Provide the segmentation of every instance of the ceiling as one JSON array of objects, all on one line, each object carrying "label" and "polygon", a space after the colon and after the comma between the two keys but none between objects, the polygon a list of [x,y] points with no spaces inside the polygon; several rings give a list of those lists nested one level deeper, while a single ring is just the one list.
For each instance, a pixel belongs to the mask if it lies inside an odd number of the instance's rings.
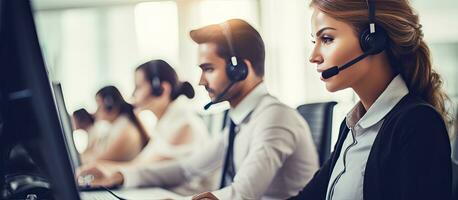
[{"label": "ceiling", "polygon": [[159,1],[166,1],[164,0],[31,0],[33,5],[36,10],[59,10],[63,9],[82,8],[93,7],[108,6],[119,5],[134,4],[142,2]]},{"label": "ceiling", "polygon": [[[141,2],[152,1],[166,1],[164,0],[32,0],[34,5],[37,10],[53,10],[75,8],[93,7],[102,6],[106,6],[126,4],[133,4]],[[435,10],[439,10],[448,9],[458,10],[458,1],[454,0],[412,0],[412,2],[417,9],[422,10],[426,9],[431,10],[431,9]],[[178,0],[181,1],[192,1],[190,0]],[[286,2],[289,0],[281,0]],[[257,1],[263,1],[259,0]]]},{"label": "ceiling", "polygon": [[[165,1],[163,0],[32,0],[34,5],[37,10],[51,10],[58,9],[79,8],[83,7],[104,6],[116,5],[125,4],[132,4],[140,2],[151,1]],[[458,10],[458,1],[454,0],[412,0],[412,2],[417,9],[421,10],[425,10],[425,9],[429,10],[433,9],[434,10],[440,10],[444,9],[451,10],[449,9]],[[287,2],[289,0],[281,0]],[[180,0],[183,1],[190,1],[188,0]]]}]

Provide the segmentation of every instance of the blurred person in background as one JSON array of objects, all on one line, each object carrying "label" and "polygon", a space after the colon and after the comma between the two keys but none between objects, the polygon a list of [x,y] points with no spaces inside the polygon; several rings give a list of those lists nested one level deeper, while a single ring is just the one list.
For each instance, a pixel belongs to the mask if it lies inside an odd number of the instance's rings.
[{"label": "blurred person in background", "polygon": [[82,159],[83,163],[89,163],[101,160],[114,161],[129,161],[136,157],[149,141],[149,137],[138,119],[134,113],[134,107],[125,101],[117,88],[113,86],[106,86],[99,90],[96,95],[96,100],[98,108],[95,114],[95,121],[93,134],[94,139],[91,139],[92,143],[89,144],[89,149],[82,154]]},{"label": "blurred person in background", "polygon": [[[143,165],[150,165],[158,162],[178,159],[188,156],[207,142],[209,137],[208,129],[203,121],[192,108],[188,100],[180,97],[184,96],[190,99],[194,97],[194,90],[190,83],[179,81],[177,74],[173,68],[166,62],[162,60],[152,60],[137,67],[135,71],[135,90],[133,94],[133,99],[137,112],[152,111],[157,118],[157,122],[150,134],[150,141],[138,156],[130,162],[122,162],[100,161],[93,165],[86,166],[80,169],[80,173],[88,169],[96,167],[100,168],[108,172],[137,167]],[[175,192],[182,194],[188,194],[208,189],[212,187],[212,177],[208,178],[195,179],[188,184],[175,188]]]}]

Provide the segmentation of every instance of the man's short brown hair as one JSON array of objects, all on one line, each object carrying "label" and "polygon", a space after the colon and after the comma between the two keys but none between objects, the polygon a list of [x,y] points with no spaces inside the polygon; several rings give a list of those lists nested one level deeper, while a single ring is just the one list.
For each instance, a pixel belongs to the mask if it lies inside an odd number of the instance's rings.
[{"label": "man's short brown hair", "polygon": [[239,58],[249,60],[252,64],[256,75],[263,77],[264,76],[265,54],[265,50],[264,43],[258,31],[245,21],[240,19],[232,19],[225,22],[230,28],[230,33],[225,33],[230,35],[232,46],[234,52],[232,53],[229,46],[227,38],[228,36],[223,33],[223,27],[219,24],[214,24],[190,31],[190,36],[197,44],[208,43],[215,43],[217,46],[217,55],[227,60],[231,57],[233,53]]}]

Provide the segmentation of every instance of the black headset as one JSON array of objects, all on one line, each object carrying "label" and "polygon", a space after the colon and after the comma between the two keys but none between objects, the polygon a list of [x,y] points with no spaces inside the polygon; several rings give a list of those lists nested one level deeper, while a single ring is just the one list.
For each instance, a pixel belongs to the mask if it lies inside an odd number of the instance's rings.
[{"label": "black headset", "polygon": [[230,52],[230,56],[226,60],[226,74],[230,81],[229,85],[216,97],[215,101],[210,102],[203,107],[206,111],[210,106],[219,102],[223,99],[224,96],[235,83],[242,81],[246,79],[248,75],[248,67],[244,61],[239,57],[237,55],[234,48],[233,48],[231,28],[228,22],[223,23],[218,25],[221,27],[223,35],[227,42]]},{"label": "black headset", "polygon": [[150,63],[149,63],[151,70],[152,75],[151,80],[152,91],[152,95],[158,97],[162,95],[163,91],[163,89],[161,85],[161,81],[159,76],[158,65],[154,65]]},{"label": "black headset", "polygon": [[323,71],[322,76],[325,79],[330,78],[336,75],[341,71],[349,67],[370,55],[375,55],[380,53],[386,49],[388,45],[389,38],[385,30],[380,26],[376,25],[375,21],[375,4],[370,0],[366,0],[368,8],[369,16],[369,24],[365,28],[360,31],[359,36],[359,40],[360,46],[363,52],[363,54],[348,62],[341,66],[335,66]]},{"label": "black headset", "polygon": [[111,112],[114,108],[114,100],[112,96],[108,95],[107,96],[103,98],[103,101],[105,110],[108,110],[106,111]]},{"label": "black headset", "polygon": [[234,48],[233,47],[232,40],[232,36],[230,24],[227,22],[225,22],[221,24],[220,25],[223,35],[226,39],[230,52],[230,57],[226,58],[226,73],[228,77],[232,82],[236,82],[240,81],[245,80],[248,74],[248,68],[245,62],[239,57],[237,55]]},{"label": "black headset", "polygon": [[367,0],[368,9],[369,13],[369,26],[366,26],[360,33],[360,45],[363,52],[368,54],[370,55],[374,55],[380,53],[384,50],[385,50],[387,46],[388,38],[386,31],[375,23],[375,4],[371,1],[373,0]]}]

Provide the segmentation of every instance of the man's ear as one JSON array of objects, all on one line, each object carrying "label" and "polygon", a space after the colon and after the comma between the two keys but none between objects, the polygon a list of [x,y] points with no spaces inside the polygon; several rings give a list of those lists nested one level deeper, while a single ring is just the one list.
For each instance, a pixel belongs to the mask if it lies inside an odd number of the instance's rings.
[{"label": "man's ear", "polygon": [[251,62],[252,61],[250,61],[247,59],[243,59],[243,62],[247,65],[248,69],[248,75],[252,74],[256,74],[253,66]]}]

